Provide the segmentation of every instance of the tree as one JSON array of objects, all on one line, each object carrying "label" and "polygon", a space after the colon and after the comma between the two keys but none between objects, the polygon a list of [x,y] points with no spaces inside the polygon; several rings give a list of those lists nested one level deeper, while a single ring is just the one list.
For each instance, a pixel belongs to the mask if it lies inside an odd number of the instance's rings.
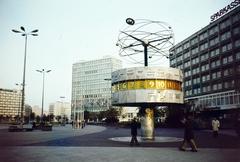
[{"label": "tree", "polygon": [[60,121],[62,117],[59,115],[57,117],[56,115],[56,120],[59,122]]},{"label": "tree", "polygon": [[106,119],[106,113],[107,115],[106,111],[102,111],[98,114],[98,118],[101,122],[105,117]]},{"label": "tree", "polygon": [[52,115],[51,113],[49,116],[48,114],[49,122],[53,121],[54,117],[53,113]]},{"label": "tree", "polygon": [[47,117],[45,113],[42,118],[44,119],[42,119],[44,123],[45,122],[46,122],[48,118]]},{"label": "tree", "polygon": [[86,122],[89,118],[89,116],[90,112],[88,111],[84,111],[84,120],[86,120]]},{"label": "tree", "polygon": [[184,109],[183,109],[184,107],[179,106],[181,105],[177,105],[175,106],[169,106],[168,108],[166,122],[168,126],[173,127],[178,127],[182,126],[182,123],[180,121],[181,119],[184,115]]},{"label": "tree", "polygon": [[33,121],[35,120],[36,116],[34,112],[33,111],[30,115],[30,120]]},{"label": "tree", "polygon": [[0,124],[4,118],[3,115],[0,115]]},{"label": "tree", "polygon": [[41,118],[40,117],[38,114],[36,117],[36,122],[39,123]]},{"label": "tree", "polygon": [[106,113],[106,122],[109,123],[114,123],[118,122],[119,111],[118,113],[117,109],[111,108],[107,110]]}]

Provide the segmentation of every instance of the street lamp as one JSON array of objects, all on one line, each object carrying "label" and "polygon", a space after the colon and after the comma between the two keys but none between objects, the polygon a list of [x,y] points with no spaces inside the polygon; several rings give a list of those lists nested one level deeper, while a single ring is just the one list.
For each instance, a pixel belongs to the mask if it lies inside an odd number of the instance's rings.
[{"label": "street lamp", "polygon": [[[19,100],[18,98],[19,106],[17,116],[18,116],[18,120],[19,120],[21,109],[21,99],[19,94]],[[17,86],[19,86],[19,93],[21,93],[21,90],[22,86],[21,88],[22,84],[16,83],[14,84]]]},{"label": "street lamp", "polygon": [[38,29],[34,30],[30,32],[26,32],[24,27],[22,26],[20,28],[21,30],[20,31],[13,29],[12,32],[16,33],[20,33],[21,35],[25,37],[25,43],[24,58],[24,66],[23,75],[22,90],[22,94],[21,109],[21,127],[22,125],[24,120],[23,115],[24,104],[25,96],[25,77],[26,65],[26,61],[27,45],[27,36],[30,35],[34,36],[38,36],[37,31],[38,33]]},{"label": "street lamp", "polygon": [[43,83],[42,94],[42,104],[41,117],[41,124],[43,121],[43,114],[44,100],[44,85],[45,77],[45,73],[49,73],[51,70],[44,71],[46,70],[44,69],[40,70],[35,70],[38,72],[42,73],[43,79],[42,83],[43,81],[42,85]]}]

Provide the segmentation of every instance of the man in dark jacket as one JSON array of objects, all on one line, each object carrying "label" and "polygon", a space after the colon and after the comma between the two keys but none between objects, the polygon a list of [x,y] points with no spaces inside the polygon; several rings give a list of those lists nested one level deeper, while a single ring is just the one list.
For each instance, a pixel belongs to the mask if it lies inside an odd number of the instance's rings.
[{"label": "man in dark jacket", "polygon": [[192,117],[193,116],[189,115],[186,117],[187,118],[183,120],[185,130],[184,128],[184,140],[182,144],[179,148],[181,151],[185,151],[186,149],[187,142],[189,145],[190,143],[190,145],[192,149],[191,151],[196,152],[197,152],[197,148],[194,140],[193,123]]},{"label": "man in dark jacket", "polygon": [[130,144],[132,146],[133,146],[135,142],[136,145],[139,145],[137,138],[137,133],[138,125],[136,121],[136,119],[135,117],[132,121],[131,126],[131,136],[132,136]]}]

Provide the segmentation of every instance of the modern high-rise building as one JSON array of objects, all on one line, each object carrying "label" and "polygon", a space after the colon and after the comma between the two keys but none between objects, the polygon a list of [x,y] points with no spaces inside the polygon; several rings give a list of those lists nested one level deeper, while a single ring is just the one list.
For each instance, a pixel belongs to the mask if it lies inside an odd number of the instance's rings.
[{"label": "modern high-rise building", "polygon": [[186,102],[190,103],[195,110],[197,109],[201,111],[206,110],[226,110],[240,108],[240,7],[235,6],[240,4],[234,2],[222,9],[211,17],[211,23],[174,46],[170,51],[171,55],[170,60],[170,66],[181,69],[184,75],[184,82],[183,87]]},{"label": "modern high-rise building", "polygon": [[107,110],[111,105],[111,73],[116,70],[122,68],[122,64],[121,60],[108,56],[100,59],[87,61],[80,61],[73,64],[72,69],[72,101],[71,99],[72,105],[72,119],[78,120],[83,118],[82,113],[84,110],[92,112],[97,112]]},{"label": "modern high-rise building", "polygon": [[9,89],[4,89],[0,88],[0,115],[4,116],[4,117],[8,116],[9,117],[14,117],[21,114],[21,103],[22,95],[21,91]]}]

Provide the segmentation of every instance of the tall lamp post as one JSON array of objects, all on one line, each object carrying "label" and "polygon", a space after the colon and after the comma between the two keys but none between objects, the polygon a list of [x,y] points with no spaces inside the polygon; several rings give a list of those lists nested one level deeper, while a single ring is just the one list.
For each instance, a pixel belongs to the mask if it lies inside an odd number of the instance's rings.
[{"label": "tall lamp post", "polygon": [[23,116],[24,103],[25,99],[25,78],[26,66],[26,62],[27,46],[27,36],[30,35],[34,36],[38,36],[37,31],[38,33],[38,29],[34,30],[30,32],[26,32],[24,27],[22,26],[20,28],[21,30],[20,31],[18,30],[13,29],[12,32],[21,34],[21,35],[25,37],[25,43],[24,58],[24,66],[23,75],[22,90],[22,94],[21,109],[21,127],[23,124],[24,119]]},{"label": "tall lamp post", "polygon": [[45,77],[45,73],[49,73],[51,70],[44,71],[46,70],[44,69],[40,70],[35,70],[38,72],[42,73],[43,80],[42,81],[43,86],[42,91],[42,104],[41,117],[41,124],[43,121],[43,114],[44,100],[44,87]]},{"label": "tall lamp post", "polygon": [[[21,109],[21,99],[19,95],[19,106],[17,116],[18,114],[18,119],[16,120],[20,121],[19,120]],[[21,88],[22,84],[16,83],[15,83],[16,86],[19,86],[19,90],[21,93],[21,89],[22,87]]]}]

